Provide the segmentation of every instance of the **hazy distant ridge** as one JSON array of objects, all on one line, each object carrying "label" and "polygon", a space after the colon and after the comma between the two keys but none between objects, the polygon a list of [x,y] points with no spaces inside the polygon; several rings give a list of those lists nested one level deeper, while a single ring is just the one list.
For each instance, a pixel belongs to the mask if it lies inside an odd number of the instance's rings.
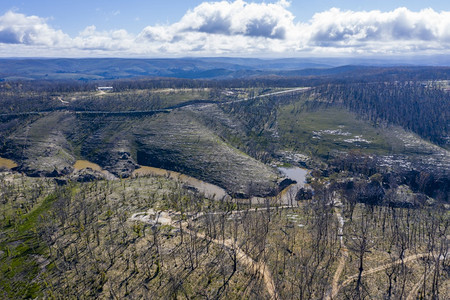
[{"label": "hazy distant ridge", "polygon": [[330,75],[346,72],[350,69],[371,67],[414,66],[450,66],[450,59],[446,57],[433,57],[397,60],[391,59],[362,59],[340,58],[296,58],[274,59],[238,58],[188,58],[166,59],[140,59],[118,58],[95,58],[73,59],[62,58],[48,59],[33,58],[25,59],[0,59],[0,80],[31,79],[65,79],[88,80],[126,78],[137,77],[163,77],[217,79],[232,78],[240,78],[256,76],[297,76]]}]

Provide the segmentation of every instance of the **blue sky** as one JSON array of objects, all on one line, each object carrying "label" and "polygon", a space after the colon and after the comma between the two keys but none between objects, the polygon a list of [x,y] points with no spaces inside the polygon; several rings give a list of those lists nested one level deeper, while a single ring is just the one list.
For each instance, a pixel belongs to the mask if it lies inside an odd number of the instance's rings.
[{"label": "blue sky", "polygon": [[450,42],[450,4],[446,1],[439,1],[333,0],[300,1],[272,0],[261,1],[241,0],[219,2],[215,1],[183,0],[152,1],[140,0],[76,0],[0,0],[0,56],[118,56],[125,57],[208,56],[314,56],[432,54],[448,54]]},{"label": "blue sky", "polygon": [[[145,27],[149,25],[164,24],[176,22],[185,14],[187,10],[192,9],[204,2],[214,2],[216,1],[185,0],[96,0],[0,0],[0,14],[10,10],[29,15],[35,15],[49,19],[48,23],[55,28],[60,29],[72,36],[76,35],[87,26],[94,25],[100,30],[125,29],[130,32],[137,34]],[[413,11],[417,11],[430,7],[437,11],[450,10],[450,5],[448,1],[422,0],[403,0],[399,1],[387,0],[321,0],[303,1],[292,1],[289,9],[296,17],[297,21],[307,22],[315,13],[324,11],[334,7],[359,11],[364,10],[374,10],[389,11],[399,7],[406,7]],[[271,1],[251,1],[256,3],[269,2]]]}]

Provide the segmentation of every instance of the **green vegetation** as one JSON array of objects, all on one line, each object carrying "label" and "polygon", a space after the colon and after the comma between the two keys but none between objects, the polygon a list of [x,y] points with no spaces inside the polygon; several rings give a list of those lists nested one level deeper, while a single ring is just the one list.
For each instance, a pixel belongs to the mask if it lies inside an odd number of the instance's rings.
[{"label": "green vegetation", "polygon": [[17,177],[13,175],[2,175],[0,180],[2,188],[0,195],[2,200],[2,213],[0,225],[2,234],[0,238],[0,271],[3,275],[0,280],[0,286],[2,291],[2,297],[7,299],[28,298],[33,298],[42,295],[42,286],[38,277],[41,271],[38,260],[43,259],[46,255],[45,247],[40,240],[37,229],[45,221],[41,218],[48,213],[58,196],[54,193],[48,195],[53,189],[46,180],[34,180],[22,177]]},{"label": "green vegetation", "polygon": [[390,143],[394,143],[394,141],[389,141],[384,134],[384,128],[371,126],[371,124],[358,118],[352,113],[342,108],[330,107],[319,108],[314,110],[300,109],[302,102],[294,102],[293,104],[287,105],[280,108],[278,112],[278,126],[281,143],[289,149],[314,155],[324,158],[332,151],[344,151],[359,150],[364,153],[387,154],[391,151]]},{"label": "green vegetation", "polygon": [[[433,274],[424,281],[425,291],[417,290],[417,295],[437,295],[446,299],[449,279],[445,269],[449,261],[435,258],[446,254],[446,240],[450,215],[430,208],[411,209],[354,204],[352,198],[334,184],[328,185],[320,178],[311,179],[315,194],[313,200],[300,202],[293,208],[258,207],[251,209],[235,201],[213,201],[173,180],[158,175],[112,181],[94,181],[90,183],[73,183],[60,188],[47,180],[16,177],[10,173],[3,173],[0,183],[7,187],[8,195],[12,196],[19,191],[27,191],[23,196],[8,200],[7,204],[19,207],[30,201],[31,190],[40,190],[41,194],[27,213],[18,215],[7,209],[9,218],[2,223],[0,267],[3,276],[0,282],[1,298],[39,298],[43,297],[70,298],[146,297],[187,299],[198,297],[214,297],[222,299],[255,298],[261,299],[282,298],[321,299],[335,291],[338,299],[365,297],[408,296],[423,278],[420,274]],[[360,241],[369,241],[362,257],[359,251]],[[357,281],[360,257],[363,261],[363,276]],[[330,201],[342,201],[342,205],[330,206]],[[334,278],[338,284],[333,290]],[[345,260],[340,259],[346,250]],[[340,239],[341,230],[344,238]]]},{"label": "green vegetation", "polygon": [[[107,82],[115,87],[113,92],[98,92],[93,82],[22,83],[12,82],[0,84],[0,156],[11,160],[0,171],[0,299],[49,298],[263,299],[378,299],[449,298],[449,168],[444,108],[450,98],[433,81],[415,82],[382,82],[379,74],[365,73],[364,81],[347,67],[347,77],[268,78],[220,81],[201,81],[178,79],[124,80]],[[309,168],[305,187],[283,177],[276,166]],[[424,96],[428,103],[422,107],[415,96]],[[309,88],[293,88],[304,84],[310,82]],[[391,99],[397,106],[388,111]],[[75,160],[89,160],[75,165]],[[421,118],[427,122],[415,124]]]}]

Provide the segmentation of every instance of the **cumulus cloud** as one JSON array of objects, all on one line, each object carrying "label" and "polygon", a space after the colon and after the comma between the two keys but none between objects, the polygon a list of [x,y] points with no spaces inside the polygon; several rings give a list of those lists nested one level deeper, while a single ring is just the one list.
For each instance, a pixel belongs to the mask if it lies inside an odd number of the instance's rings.
[{"label": "cumulus cloud", "polygon": [[259,4],[255,3],[248,3],[242,0],[238,0],[233,2],[221,1],[222,2],[202,3],[193,10],[188,12],[174,27],[181,31],[195,31],[213,34],[238,35],[244,35],[252,37],[263,37],[279,39],[284,39],[287,31],[293,28],[293,21],[294,17],[291,12],[286,9],[287,2],[283,1],[275,3],[263,3]]},{"label": "cumulus cloud", "polygon": [[47,25],[46,20],[36,16],[26,16],[22,14],[10,11],[1,16],[0,17],[0,43],[10,44],[43,45],[52,46],[68,42],[69,37],[60,30],[56,30]]},{"label": "cumulus cloud", "polygon": [[106,51],[110,50],[114,51],[121,50],[125,51],[133,48],[135,37],[127,32],[126,30],[102,31],[97,31],[96,27],[93,25],[85,28],[77,37],[73,39],[73,43],[74,47],[81,49],[88,50],[101,50]]},{"label": "cumulus cloud", "polygon": [[140,33],[140,38],[147,41],[172,42],[179,42],[183,36],[199,36],[195,33],[200,33],[208,35],[218,35],[225,39],[227,38],[222,36],[246,36],[250,38],[256,38],[260,37],[272,39],[286,39],[287,32],[293,32],[295,28],[293,21],[294,17],[291,12],[286,9],[290,4],[286,1],[280,1],[276,3],[263,3],[259,4],[246,2],[241,0],[231,2],[226,1],[216,2],[206,2],[187,12],[179,22],[166,26],[148,26]]},{"label": "cumulus cloud", "polygon": [[365,45],[368,43],[376,44],[404,42],[415,43],[424,43],[429,42],[442,45],[450,42],[450,12],[442,12],[438,13],[431,9],[426,9],[419,12],[413,12],[405,8],[399,8],[390,12],[371,11],[367,12],[342,11],[336,8],[314,15],[307,29],[310,34],[310,43],[320,46],[352,46]]},{"label": "cumulus cloud", "polygon": [[432,9],[427,9],[416,12],[411,11],[406,8],[399,8],[389,12],[373,11],[345,11],[335,8],[315,14],[308,22],[299,22],[289,9],[291,3],[285,0],[269,3],[257,3],[241,0],[231,1],[205,2],[190,10],[177,22],[171,24],[147,26],[137,35],[130,34],[126,30],[98,31],[94,25],[88,27],[74,37],[70,37],[66,34],[49,26],[46,19],[36,16],[28,16],[10,11],[0,17],[0,55],[10,52],[14,55],[18,53],[30,53],[29,48],[40,50],[32,55],[54,55],[59,52],[69,56],[178,56],[239,55],[246,56],[271,55],[331,55],[386,53],[390,54],[413,53],[450,53],[450,11],[437,12]]}]

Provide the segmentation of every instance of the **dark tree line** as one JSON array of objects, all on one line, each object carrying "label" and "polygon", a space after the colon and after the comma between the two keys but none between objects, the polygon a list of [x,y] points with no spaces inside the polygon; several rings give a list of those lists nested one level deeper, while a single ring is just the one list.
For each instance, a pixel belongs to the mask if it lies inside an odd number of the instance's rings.
[{"label": "dark tree line", "polygon": [[[353,184],[353,182],[345,188],[347,190],[358,196],[361,202],[372,204],[380,204],[386,201],[392,205],[395,203],[385,197],[384,193],[381,193],[381,187],[385,190],[394,189],[401,185],[408,185],[414,193],[420,193],[434,198],[440,201],[449,202],[450,186],[450,181],[448,177],[448,173],[440,173],[435,170],[419,169],[404,169],[396,168],[392,169],[380,166],[382,162],[379,157],[375,157],[364,155],[360,153],[351,152],[345,155],[340,155],[329,161],[329,169],[331,173],[347,172],[355,176],[362,175],[367,178],[376,178],[376,181],[372,180],[370,184],[366,182],[359,184]],[[414,206],[426,201],[423,199],[419,199],[418,203],[414,203],[407,204]],[[380,187],[376,182],[377,180],[381,185]],[[398,204],[401,206],[405,204]]]},{"label": "dark tree line", "polygon": [[354,83],[342,85],[324,85],[316,89],[315,92],[318,97],[324,98],[333,104],[342,105],[355,112],[366,117],[375,123],[386,122],[401,126],[416,133],[422,137],[439,145],[446,145],[447,141],[450,112],[450,94],[442,90],[435,85],[426,85],[420,82],[382,82],[378,83]]}]

